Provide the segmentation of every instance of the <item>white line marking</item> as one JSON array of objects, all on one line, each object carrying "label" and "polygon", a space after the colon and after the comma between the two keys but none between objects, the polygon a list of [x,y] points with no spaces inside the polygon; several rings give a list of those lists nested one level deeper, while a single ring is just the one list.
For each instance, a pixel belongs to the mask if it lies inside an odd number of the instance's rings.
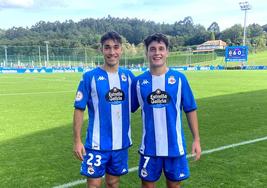
[{"label": "white line marking", "polygon": [[52,91],[36,92],[20,93],[3,93],[1,94],[0,92],[0,96],[10,96],[25,95],[34,95],[38,94],[36,95],[41,94],[50,94],[63,93],[67,93],[74,92],[72,93],[76,92],[74,90],[72,91]]},{"label": "white line marking", "polygon": [[30,77],[32,78],[22,78],[27,81],[29,80],[40,81],[38,80],[43,81],[59,82],[74,83],[78,83],[77,82],[72,80],[68,80],[65,78],[61,79],[59,78],[57,79],[56,77],[46,78],[40,78],[36,77],[38,78],[34,78]]},{"label": "white line marking", "polygon": [[[267,140],[267,136],[261,138],[245,141],[242,142],[229,145],[223,146],[216,148],[208,150],[202,151],[201,155],[204,155],[212,153],[219,151],[225,150],[231,148],[232,148],[240,146],[254,143],[262,141]],[[82,179],[75,181],[71,182],[61,185],[53,187],[54,188],[67,188],[72,187],[77,185],[86,183],[86,179]],[[134,167],[129,169],[129,173],[132,172],[133,172],[138,170],[138,166]],[[191,158],[195,155],[190,154],[186,156],[188,157],[186,158]]]}]

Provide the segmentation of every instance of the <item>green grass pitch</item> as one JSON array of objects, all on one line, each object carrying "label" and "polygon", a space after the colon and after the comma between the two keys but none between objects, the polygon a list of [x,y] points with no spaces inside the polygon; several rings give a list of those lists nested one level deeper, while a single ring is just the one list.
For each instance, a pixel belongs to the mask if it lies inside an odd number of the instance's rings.
[{"label": "green grass pitch", "polygon": [[[23,187],[53,187],[84,178],[79,174],[80,162],[75,159],[72,153],[72,126],[73,104],[75,92],[82,74],[68,73],[70,74],[0,74],[0,187],[6,188]],[[267,136],[267,71],[189,71],[185,73],[190,83],[197,101],[202,151]],[[182,183],[185,188],[209,188],[224,187],[228,188],[245,187],[263,187],[267,185],[267,140],[255,143],[241,146],[204,155],[198,163],[189,158],[191,177]],[[132,133],[133,145],[129,151],[129,168],[137,166],[139,157],[137,152],[141,137],[141,121],[140,111],[132,115]],[[140,187],[140,181],[136,171],[121,177],[121,188],[135,188]],[[192,140],[189,130],[184,122],[188,151],[190,153]],[[162,176],[156,187],[165,187],[165,180]],[[86,117],[83,130],[84,134],[86,127]],[[85,187],[84,183],[74,187]]]}]

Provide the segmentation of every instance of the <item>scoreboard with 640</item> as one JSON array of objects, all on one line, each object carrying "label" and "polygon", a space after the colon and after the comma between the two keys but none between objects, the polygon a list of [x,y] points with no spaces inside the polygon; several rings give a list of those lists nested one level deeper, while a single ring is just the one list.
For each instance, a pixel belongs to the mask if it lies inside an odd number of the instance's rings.
[{"label": "scoreboard with 640", "polygon": [[225,50],[225,61],[228,62],[245,62],[247,61],[248,51],[248,47],[246,46],[227,46]]}]

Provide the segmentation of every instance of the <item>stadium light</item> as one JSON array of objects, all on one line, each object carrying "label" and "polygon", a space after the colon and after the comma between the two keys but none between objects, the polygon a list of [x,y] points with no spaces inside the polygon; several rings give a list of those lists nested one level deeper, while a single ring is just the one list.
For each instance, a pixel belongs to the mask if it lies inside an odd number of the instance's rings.
[{"label": "stadium light", "polygon": [[247,10],[250,10],[251,8],[250,4],[246,1],[244,2],[239,2],[239,3],[241,10],[245,12],[244,20],[244,24],[243,37],[243,46],[247,45],[246,44],[246,20]]},{"label": "stadium light", "polygon": [[48,47],[49,41],[44,41],[44,42],[46,45],[46,58],[45,67],[47,67],[47,65],[49,62],[49,54]]}]

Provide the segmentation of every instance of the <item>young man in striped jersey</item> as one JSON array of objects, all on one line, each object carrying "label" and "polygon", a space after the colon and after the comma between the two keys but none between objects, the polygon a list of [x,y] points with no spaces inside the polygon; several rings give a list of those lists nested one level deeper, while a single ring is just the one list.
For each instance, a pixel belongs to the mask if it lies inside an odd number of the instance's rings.
[{"label": "young man in striped jersey", "polygon": [[188,82],[185,76],[179,72],[168,68],[166,64],[168,53],[168,41],[167,36],[157,33],[147,37],[144,41],[147,56],[150,66],[150,70],[135,78],[132,85],[132,111],[134,112],[140,105],[142,110],[143,132],[142,141],[139,151],[140,155],[139,170],[139,176],[142,180],[142,187],[147,188],[155,188],[155,183],[160,177],[163,169],[166,179],[167,188],[179,188],[181,181],[189,177],[189,169],[186,157],[186,147],[182,124],[182,110],[186,113],[188,124],[192,133],[193,137],[192,153],[195,154],[195,159],[198,160],[201,154],[200,140],[198,128],[198,123],[196,110],[197,106]]},{"label": "young man in striped jersey", "polygon": [[[81,168],[81,174],[87,176],[87,187],[92,188],[96,188],[101,187],[101,179],[105,174],[106,187],[111,188],[117,188],[119,185],[119,177],[128,172],[128,147],[132,146],[130,125],[131,93],[131,81],[134,76],[129,70],[119,68],[119,61],[122,54],[122,39],[118,33],[114,32],[108,32],[101,37],[101,49],[104,59],[104,66],[96,68],[84,74],[79,84],[74,105],[75,109],[74,114],[73,130],[74,134],[74,144],[73,151],[75,156],[82,161]],[[85,144],[81,142],[81,130],[83,122],[83,113],[87,106],[89,119]]]}]

